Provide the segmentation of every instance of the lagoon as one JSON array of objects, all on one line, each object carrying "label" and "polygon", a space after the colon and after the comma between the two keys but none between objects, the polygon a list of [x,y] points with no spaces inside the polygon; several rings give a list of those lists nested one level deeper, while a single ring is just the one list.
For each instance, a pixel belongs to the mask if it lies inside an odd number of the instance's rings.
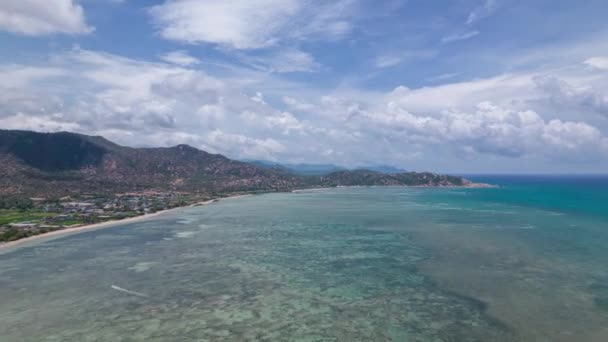
[{"label": "lagoon", "polygon": [[480,179],[503,185],[500,189],[418,188],[345,188],[306,192],[269,194],[221,201],[210,205],[177,210],[148,221],[130,223],[45,241],[0,255],[0,335],[3,341],[426,341],[608,341],[608,203],[606,199],[606,178],[562,180],[498,177]]}]

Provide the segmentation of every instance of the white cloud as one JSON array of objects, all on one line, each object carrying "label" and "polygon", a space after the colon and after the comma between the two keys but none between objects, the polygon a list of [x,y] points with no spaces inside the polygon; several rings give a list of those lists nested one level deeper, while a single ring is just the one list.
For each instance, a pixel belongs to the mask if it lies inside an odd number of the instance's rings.
[{"label": "white cloud", "polygon": [[68,131],[76,131],[80,129],[80,127],[77,123],[69,122],[62,122],[59,114],[38,116],[33,116],[21,113],[16,113],[18,114],[7,117],[0,117],[0,126],[4,129],[20,129],[49,132]]},{"label": "white cloud", "polygon": [[321,67],[320,66],[311,55],[305,52],[294,49],[290,49],[282,52],[274,58],[270,60],[269,66],[273,71],[282,72],[309,72],[317,70]]},{"label": "white cloud", "polygon": [[240,158],[274,159],[274,156],[278,153],[285,151],[285,146],[272,138],[260,139],[253,138],[238,134],[228,134],[219,130],[214,130],[207,135],[206,143],[217,150],[226,151],[231,155]]},{"label": "white cloud", "polygon": [[[153,146],[187,143],[203,149],[233,157],[274,159],[292,161],[329,162],[356,165],[366,162],[406,163],[439,153],[452,158],[495,158],[522,158],[533,157],[537,160],[608,160],[608,143],[601,129],[581,120],[560,117],[553,113],[549,94],[564,101],[576,113],[588,103],[577,80],[591,86],[598,95],[603,81],[597,84],[589,81],[583,71],[581,79],[556,73],[569,86],[555,88],[539,86],[540,74],[511,74],[485,79],[414,89],[399,86],[389,93],[338,90],[329,93],[282,86],[267,78],[252,83],[238,79],[238,74],[230,78],[214,77],[201,70],[177,65],[136,60],[110,54],[77,49],[53,58],[52,67],[12,65],[0,66],[0,77],[7,81],[0,85],[0,123],[1,127],[43,130],[70,130],[90,134],[101,134],[122,144]],[[275,107],[277,99],[286,109]],[[253,74],[247,73],[240,77],[250,78]],[[561,101],[557,107],[567,107]]]},{"label": "white cloud", "polygon": [[282,27],[287,24],[289,18],[299,10],[300,4],[294,0],[281,1],[277,0],[247,1],[220,1],[170,0],[161,5],[153,7],[150,11],[161,28],[161,36],[168,39],[192,43],[205,42],[220,44],[242,49],[257,48],[272,45],[276,40],[276,36]]},{"label": "white cloud", "polygon": [[310,111],[314,109],[315,107],[313,104],[307,103],[299,100],[292,97],[286,96],[284,96],[282,100],[286,105],[295,110],[300,111]]},{"label": "white cloud", "polygon": [[[153,145],[176,143],[190,143],[198,147],[235,157],[270,158],[275,154],[285,152],[286,148],[277,138],[295,133],[301,134],[307,129],[293,114],[275,109],[266,103],[261,93],[251,96],[244,95],[241,89],[198,70],[161,63],[139,61],[105,53],[76,49],[54,59],[57,64],[52,68],[42,68],[15,66],[0,68],[0,76],[5,76],[17,95],[13,100],[6,97],[3,90],[0,99],[0,125],[6,128],[17,128],[47,131],[69,130],[91,134],[105,134],[121,143],[132,145]],[[246,121],[242,113],[250,112],[254,119]],[[24,100],[27,96],[32,102],[25,107]],[[55,84],[64,84],[67,89],[60,89]],[[56,98],[65,100],[51,105]]]},{"label": "white cloud", "polygon": [[303,39],[313,36],[325,39],[340,37],[349,32],[351,28],[350,23],[345,19],[352,1],[343,0],[330,4],[320,1],[290,0],[265,0],[255,1],[243,0],[223,1],[201,0],[167,0],[162,4],[152,7],[150,12],[159,28],[161,36],[166,39],[190,43],[211,43],[238,49],[254,49],[272,46],[285,39]]},{"label": "white cloud", "polygon": [[458,72],[456,73],[448,73],[442,74],[432,77],[427,80],[431,81],[444,81],[458,76],[462,74],[463,73]]},{"label": "white cloud", "polygon": [[608,57],[593,57],[588,59],[583,63],[591,67],[597,69],[604,70],[608,70]]},{"label": "white cloud", "polygon": [[441,39],[441,43],[444,44],[453,42],[457,41],[466,40],[474,37],[478,35],[480,32],[475,30],[476,31],[470,31],[463,33],[446,36]]},{"label": "white cloud", "polygon": [[467,18],[466,23],[467,25],[471,25],[479,20],[489,16],[495,11],[496,7],[496,0],[483,0],[483,4],[477,7],[471,12]]},{"label": "white cloud", "polygon": [[608,118],[608,94],[599,91],[588,85],[584,86],[576,86],[554,76],[550,75],[543,75],[534,77],[534,81],[540,91],[547,95],[550,101],[559,106],[566,106],[577,109],[584,109],[607,116]]},{"label": "white cloud", "polygon": [[461,82],[444,84],[436,86],[411,89],[401,86],[396,88],[386,96],[386,101],[396,102],[414,112],[438,112],[447,109],[473,110],[477,104],[486,101],[491,101],[502,106],[512,106],[518,104],[524,104],[538,97],[537,92],[532,91],[535,86],[533,79],[534,75],[524,74],[506,74],[490,78]]},{"label": "white cloud", "polygon": [[[34,112],[43,114],[53,108],[57,108],[61,105],[62,101],[58,96],[49,96],[46,86],[51,82],[65,77],[66,72],[60,68],[52,67],[43,67],[12,65],[7,66],[0,66],[0,94],[0,103],[5,111],[10,111],[14,113],[29,112]],[[55,91],[61,90],[61,86],[56,86]]]},{"label": "white cloud", "polygon": [[300,72],[314,72],[320,70],[321,66],[320,64],[316,62],[312,55],[294,48],[287,48],[261,56],[255,57],[242,57],[241,60],[245,63],[259,70],[267,72],[285,73]]},{"label": "white cloud", "polygon": [[415,50],[401,51],[398,53],[382,55],[376,58],[374,63],[376,68],[385,68],[392,67],[411,60],[424,59],[428,59],[436,57],[438,53],[438,51],[430,49],[421,49],[419,50]]},{"label": "white cloud", "polygon": [[375,62],[375,66],[378,68],[385,68],[394,66],[399,64],[402,62],[402,58],[398,56],[380,56],[376,58]]},{"label": "white cloud", "polygon": [[9,65],[7,66],[0,66],[0,73],[2,80],[2,88],[11,88],[15,89],[22,88],[30,84],[34,81],[44,79],[60,76],[66,74],[61,68],[51,67],[21,66],[22,65]]},{"label": "white cloud", "polygon": [[266,119],[269,126],[273,128],[277,128],[282,129],[282,135],[290,135],[292,131],[302,133],[306,131],[307,129],[294,115],[288,112],[282,112],[277,115],[271,116]]},{"label": "white cloud", "polygon": [[175,64],[181,66],[189,66],[201,63],[199,59],[192,56],[186,51],[179,50],[177,51],[173,51],[165,54],[161,56],[161,59],[169,63]]},{"label": "white cloud", "polygon": [[542,73],[528,73],[506,74],[494,77],[463,82],[451,83],[413,89],[405,87],[397,87],[394,91],[387,95],[388,101],[394,101],[413,112],[439,112],[446,109],[458,109],[464,111],[471,111],[481,102],[490,101],[499,106],[521,110],[532,109],[556,116],[555,112],[566,113],[570,119],[579,115],[600,114],[608,117],[608,83],[608,79],[588,72],[581,68],[577,72],[571,71],[564,73],[557,71],[549,71]]},{"label": "white cloud", "polygon": [[39,36],[57,33],[72,34],[84,34],[92,32],[93,28],[87,25],[84,14],[83,8],[72,0],[2,0],[0,3],[0,29],[14,33],[32,36]]},{"label": "white cloud", "polygon": [[300,17],[295,24],[292,24],[290,29],[293,30],[288,36],[300,39],[304,39],[308,37],[313,37],[322,40],[333,40],[343,38],[351,32],[358,13],[357,0],[346,0],[324,1],[315,0],[309,1],[301,1],[303,10],[299,13]]},{"label": "white cloud", "polygon": [[479,103],[474,111],[468,112],[449,110],[434,114],[413,114],[396,102],[389,102],[384,109],[366,113],[361,124],[370,127],[375,126],[382,131],[383,135],[396,137],[408,143],[445,144],[462,149],[480,153],[516,157],[531,155],[550,158],[565,158],[578,159],[608,157],[608,138],[604,137],[597,128],[582,122],[564,122],[560,120],[545,121],[535,112],[530,110],[520,111],[503,108],[488,102]]}]

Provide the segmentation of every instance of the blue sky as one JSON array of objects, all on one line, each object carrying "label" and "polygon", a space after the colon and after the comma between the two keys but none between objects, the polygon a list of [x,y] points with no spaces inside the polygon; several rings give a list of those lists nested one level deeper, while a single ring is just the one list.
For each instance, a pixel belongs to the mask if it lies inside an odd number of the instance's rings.
[{"label": "blue sky", "polygon": [[0,7],[0,128],[46,131],[66,130],[100,135],[129,146],[167,146],[183,143],[235,158],[264,159],[285,162],[333,163],[348,166],[386,164],[410,169],[450,172],[581,172],[608,173],[608,26],[606,1],[573,1],[463,0],[441,1],[403,0],[339,0],[335,1],[305,0],[214,1],[200,0],[2,0]]}]

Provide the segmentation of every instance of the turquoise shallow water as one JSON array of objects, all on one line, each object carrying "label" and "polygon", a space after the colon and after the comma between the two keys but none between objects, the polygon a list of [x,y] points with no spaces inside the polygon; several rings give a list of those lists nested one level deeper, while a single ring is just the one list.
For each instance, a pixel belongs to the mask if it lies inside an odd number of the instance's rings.
[{"label": "turquoise shallow water", "polygon": [[564,183],[545,178],[492,177],[503,189],[350,188],[245,197],[173,212],[150,221],[134,223],[60,238],[0,255],[0,341],[499,341],[608,341],[608,224],[607,179],[570,179]]}]

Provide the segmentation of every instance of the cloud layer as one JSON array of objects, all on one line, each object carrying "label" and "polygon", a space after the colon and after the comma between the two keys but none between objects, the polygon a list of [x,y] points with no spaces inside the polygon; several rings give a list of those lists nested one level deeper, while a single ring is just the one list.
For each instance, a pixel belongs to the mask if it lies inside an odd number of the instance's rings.
[{"label": "cloud layer", "polygon": [[[354,164],[376,160],[388,163],[405,164],[435,149],[466,158],[487,155],[509,158],[534,157],[549,160],[605,160],[608,156],[608,140],[599,129],[585,122],[545,118],[531,107],[549,108],[556,103],[568,103],[574,108],[602,109],[606,102],[590,99],[586,92],[569,89],[566,82],[554,76],[529,74],[505,75],[493,78],[415,89],[400,86],[388,93],[370,93],[360,96],[348,91],[330,94],[317,93],[305,101],[286,88],[279,102],[269,103],[262,92],[253,92],[247,82],[234,79],[228,81],[212,76],[181,58],[166,58],[171,63],[160,63],[131,59],[107,53],[76,49],[55,57],[51,67],[14,65],[0,71],[1,77],[7,81],[2,86],[0,126],[48,131],[69,130],[103,135],[122,143],[132,145],[168,145],[186,143],[215,152],[225,153],[232,157],[334,162]],[[255,83],[252,88],[264,87]]]},{"label": "cloud layer", "polygon": [[164,3],[151,8],[150,13],[158,26],[160,35],[166,39],[189,43],[210,43],[237,49],[251,49],[262,48],[278,44],[287,39],[305,39],[313,37],[328,39],[342,36],[350,31],[351,25],[345,18],[351,8],[353,1],[344,0],[328,3],[321,1],[287,0],[272,0],[250,1],[246,0],[224,1],[200,0],[169,0]]},{"label": "cloud layer", "polygon": [[93,29],[86,24],[83,8],[72,0],[53,0],[51,7],[48,0],[2,0],[0,3],[0,29],[14,33],[32,36],[39,36],[57,33],[72,34],[83,34],[90,33]]},{"label": "cloud layer", "polygon": [[[105,0],[59,0],[51,2],[36,0],[0,0],[0,40],[17,51],[0,51],[0,127],[49,131],[66,130],[103,135],[122,144],[144,146],[186,144],[237,158],[271,159],[286,162],[321,162],[347,165],[388,164],[418,170],[456,171],[535,170],[599,170],[608,168],[608,47],[604,17],[592,15],[604,7],[600,2],[576,9],[584,14],[586,25],[572,25],[572,32],[552,42],[545,38],[563,26],[564,10],[532,2],[524,4],[490,0],[471,0],[424,5],[420,2],[355,0],[264,0],[260,1],[160,0],[149,6],[140,2]],[[521,25],[512,26],[513,18],[521,19]]]}]

